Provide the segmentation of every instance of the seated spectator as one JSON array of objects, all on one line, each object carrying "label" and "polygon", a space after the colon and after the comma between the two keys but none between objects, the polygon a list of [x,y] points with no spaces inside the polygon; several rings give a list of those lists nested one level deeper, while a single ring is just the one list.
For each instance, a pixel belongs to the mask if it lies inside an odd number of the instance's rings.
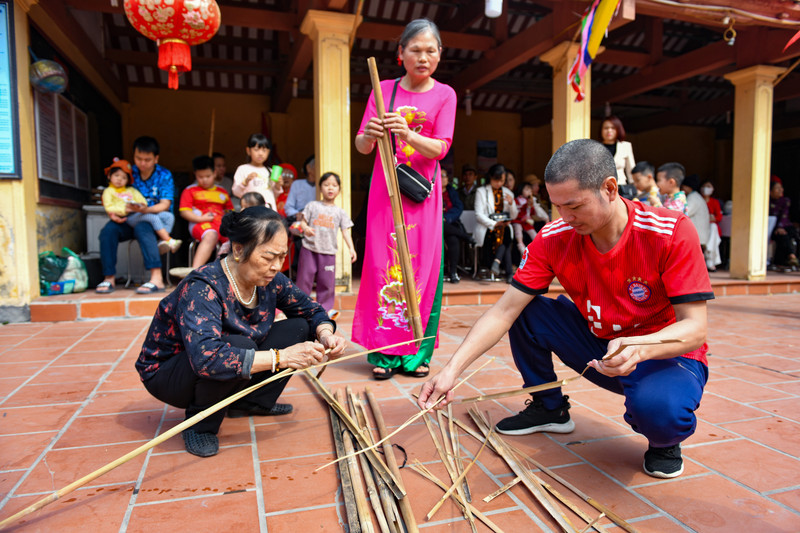
[{"label": "seated spectator", "polygon": [[208,262],[218,243],[223,243],[228,240],[219,234],[219,230],[222,218],[226,211],[233,211],[233,205],[227,192],[215,184],[215,173],[213,159],[207,156],[198,156],[193,159],[192,164],[195,177],[197,183],[186,188],[181,195],[179,210],[180,216],[189,222],[189,230],[193,238],[199,242],[194,255],[191,268],[196,269]]},{"label": "seated spectator", "polygon": [[500,164],[494,164],[488,171],[489,184],[481,187],[476,191],[475,198],[476,227],[474,233],[474,237],[477,243],[481,244],[483,252],[483,258],[482,263],[488,267],[494,276],[500,275],[501,269],[505,272],[506,280],[509,284],[513,276],[513,269],[511,259],[511,250],[513,241],[513,231],[511,227],[511,221],[517,217],[518,212],[511,191],[504,187],[505,177],[505,167]]},{"label": "seated spectator", "polygon": [[461,186],[458,190],[459,195],[465,210],[475,210],[475,197],[477,189],[479,185],[477,182],[477,171],[471,164],[467,163],[462,166],[462,175]]},{"label": "seated spectator", "polygon": [[672,162],[661,165],[657,171],[656,183],[660,192],[663,196],[663,207],[681,212],[687,215],[686,194],[681,190],[681,186],[685,177],[685,168],[679,163]]},{"label": "seated spectator", "polygon": [[[124,222],[110,220],[102,229],[99,236],[101,259],[104,281],[99,284],[95,291],[103,293],[113,292],[115,285],[117,250],[119,243],[133,239],[137,240],[141,249],[145,268],[150,272],[150,279],[135,291],[141,295],[164,291],[164,281],[161,269],[160,249],[153,222],[145,220],[133,227]],[[134,141],[133,187],[141,193],[146,201],[146,205],[129,204],[129,213],[155,214],[164,213],[161,217],[167,232],[171,231],[174,224],[174,216],[171,211],[174,197],[174,182],[171,172],[158,164],[160,147],[156,139],[148,136],[141,136]],[[171,250],[170,244],[166,245],[164,252]]]},{"label": "seated spectator", "polygon": [[655,167],[650,163],[646,161],[641,161],[632,168],[632,176],[633,182],[638,192],[635,200],[645,202],[654,207],[662,207],[662,201],[654,178],[655,172]]},{"label": "seated spectator", "polygon": [[710,229],[710,219],[708,209],[705,201],[698,191],[700,186],[700,178],[695,173],[686,177],[682,183],[681,188],[687,197],[687,214],[698,232],[702,249],[704,253],[709,239]]},{"label": "seated spectator", "polygon": [[[524,254],[525,249],[528,244],[533,241],[537,233],[534,225],[536,221],[540,221],[549,222],[549,216],[539,204],[536,194],[538,191],[539,185],[538,181],[533,183],[526,182],[521,185],[518,195],[515,200],[518,208],[518,214],[512,225],[517,244],[518,249],[521,255]],[[526,243],[526,235],[529,239]]]},{"label": "seated spectator", "polygon": [[516,199],[517,191],[517,185],[515,173],[511,169],[506,169],[506,179],[504,187],[511,191]]},{"label": "seated spectator", "polygon": [[442,167],[441,172],[443,200],[443,233],[446,250],[446,254],[444,280],[455,284],[461,282],[457,270],[461,249],[461,241],[471,244],[475,243],[474,239],[465,229],[460,220],[460,216],[463,211],[463,205],[456,189],[449,182],[449,173]]},{"label": "seated spectator", "polygon": [[775,250],[772,265],[783,270],[797,270],[800,265],[797,255],[800,238],[797,229],[789,218],[790,204],[790,199],[784,196],[784,189],[781,182],[773,180],[770,186],[769,209],[769,216],[776,216],[776,224],[771,236],[775,243]]},{"label": "seated spectator", "polygon": [[706,249],[706,259],[707,267],[710,272],[716,271],[716,266],[722,263],[720,252],[721,237],[722,235],[720,226],[723,216],[721,205],[718,199],[712,197],[714,190],[713,182],[707,179],[702,182],[700,189],[701,194],[705,200],[709,212],[711,228],[709,238]]},{"label": "seated spectator", "polygon": [[233,200],[232,191],[233,183],[233,179],[226,175],[227,169],[225,156],[219,152],[214,152],[211,156],[214,162],[215,184],[225,190],[231,198],[234,204],[234,207],[238,209],[238,202]]}]

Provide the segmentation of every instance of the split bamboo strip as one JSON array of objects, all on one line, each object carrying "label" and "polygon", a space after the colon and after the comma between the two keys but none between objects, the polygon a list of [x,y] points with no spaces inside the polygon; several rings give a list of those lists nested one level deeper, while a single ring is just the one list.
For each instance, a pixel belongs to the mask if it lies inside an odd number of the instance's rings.
[{"label": "split bamboo strip", "polygon": [[[564,386],[582,377],[590,367],[587,365],[580,374],[567,378],[529,387],[502,392],[484,395],[463,399],[456,400],[457,403],[471,403],[505,398],[525,394],[531,394]],[[664,339],[666,340],[648,341],[644,341],[635,343],[623,344],[613,353],[603,357],[604,360],[614,356],[629,346],[666,344],[686,342],[681,339]]]},{"label": "split bamboo strip", "polygon": [[[354,457],[350,457],[347,461],[345,466],[349,469],[351,481],[353,482],[353,491],[356,503],[360,528],[363,533],[375,533],[364,489],[361,480],[361,472],[359,467],[358,460]],[[354,449],[353,438],[347,430],[342,432],[344,448],[347,455],[352,455]],[[347,402],[340,388],[334,396],[339,403],[344,407]]]},{"label": "split bamboo strip", "polygon": [[[441,460],[449,465],[448,472],[453,483],[461,474],[463,470],[462,465],[456,463],[455,456],[455,452],[452,442],[452,434],[449,433],[447,424],[445,424],[445,419],[441,410],[437,411],[437,420],[444,444],[444,449],[447,455]],[[465,501],[470,502],[464,489],[465,483],[467,478],[463,477],[461,483],[457,488],[459,496]],[[478,533],[473,518],[466,506],[466,517],[474,533]]]},{"label": "split bamboo strip", "polygon": [[589,496],[550,469],[526,454],[520,450],[510,446],[514,453],[552,478],[557,481],[593,507],[604,514],[618,526],[629,533],[639,533],[637,529],[632,526],[612,510],[600,502]]},{"label": "split bamboo strip", "polygon": [[[402,275],[402,279],[409,318],[414,337],[418,338],[424,335],[417,296],[416,283],[407,237],[407,229],[405,224],[402,203],[395,166],[395,158],[390,139],[391,132],[384,129],[384,133],[377,143],[379,152],[387,182],[393,216],[397,249]],[[367,59],[378,118],[384,120],[385,109],[378,71],[374,56]]]},{"label": "split bamboo strip", "polygon": [[[446,398],[442,396],[431,405],[431,407],[424,409],[413,415],[394,431],[370,447],[360,450],[355,454],[365,453],[373,449],[395,435],[432,410]],[[468,380],[484,367],[493,361],[494,361],[495,357],[491,357],[485,362],[466,377],[457,383],[451,390],[455,390]],[[318,471],[334,464],[344,459],[343,457],[334,461],[328,463],[316,469]]]},{"label": "split bamboo strip", "polygon": [[[456,472],[454,466],[450,461],[446,451],[442,446],[437,437],[429,415],[425,415],[423,419],[437,451],[439,455],[440,459],[448,474],[453,484],[460,475]],[[472,529],[475,530],[474,520],[468,507],[462,507],[465,517],[468,521]],[[462,501],[466,501],[465,496],[459,487],[458,496]],[[452,496],[455,501],[459,501],[456,496]],[[443,431],[443,438],[446,438]],[[441,423],[439,428],[442,428]]]},{"label": "split bamboo strip", "polygon": [[[391,533],[402,533],[403,529],[400,513],[397,507],[397,501],[389,490],[382,478],[373,470],[374,479],[377,486],[384,515]],[[371,445],[375,442],[368,420],[364,403],[359,396],[359,400],[356,404],[357,421],[363,430],[364,436],[368,444]],[[386,460],[387,466],[390,461]]]},{"label": "split bamboo strip", "polygon": [[[310,372],[306,370],[305,374],[311,383],[320,394],[336,412],[339,416],[341,420],[357,440],[359,445],[366,454],[367,458],[373,466],[380,474],[394,495],[399,498],[403,497],[405,493],[395,477],[388,467],[383,462],[375,451],[364,439],[358,426],[341,404],[335,398],[327,388]],[[359,453],[348,454],[333,463],[348,459],[352,456],[355,457]]]},{"label": "split bamboo strip", "polygon": [[[488,527],[496,533],[503,533],[502,529],[501,529],[486,516],[471,504],[467,502],[456,499],[458,505],[463,508],[468,507],[470,508],[470,512]],[[432,482],[444,491],[446,491],[448,487],[423,465],[419,460],[415,459],[414,464],[410,465],[410,468],[427,479]]]},{"label": "split bamboo strip", "polygon": [[[452,408],[452,403],[447,405],[448,423],[449,432],[452,440],[452,446],[454,453],[454,462],[456,466],[456,471],[460,473],[463,468],[463,465],[460,450],[459,436],[453,421]],[[463,484],[463,488],[465,500],[470,504],[472,500],[471,493],[467,479],[465,477]]]},{"label": "split bamboo strip", "polygon": [[[293,375],[299,370],[287,368],[271,377],[244,389],[195,415],[125,455],[66,486],[0,522],[0,530],[21,518],[36,511],[57,500],[86,484],[174,436],[214,413],[271,382]],[[413,342],[420,342],[430,337],[425,337],[370,350],[367,350],[341,357],[311,366],[306,369],[322,368],[377,351],[381,351],[391,347],[399,346]]]},{"label": "split bamboo strip", "polygon": [[605,516],[605,513],[601,513],[598,517],[591,521],[589,523],[584,529],[579,532],[580,533],[584,533],[590,529],[591,528],[595,527],[595,524],[601,519]]},{"label": "split bamboo strip", "polygon": [[[594,520],[577,506],[558,491],[551,485],[532,473],[531,474],[543,487],[566,506],[574,513],[590,525],[582,531],[586,530],[590,527],[592,527],[601,533],[605,531],[599,524],[595,524],[596,520]],[[601,516],[605,516],[604,512]]]},{"label": "split bamboo strip", "polygon": [[[390,533],[389,525],[386,520],[379,496],[368,460],[362,454],[359,458],[367,492],[369,495],[369,501],[372,507],[382,533]],[[350,414],[357,422],[367,443],[371,445],[371,439],[367,438],[367,434],[366,423],[361,420],[357,406],[359,399],[353,393],[349,384],[346,389],[349,400]]]},{"label": "split bamboo strip", "polygon": [[[369,402],[378,431],[379,436],[383,439],[382,445],[387,464],[390,469],[395,476],[401,488],[405,493],[404,487],[391,443],[389,440],[389,435],[378,403],[371,390],[367,386],[365,393]],[[418,529],[411,505],[407,494],[405,497],[398,499],[400,510],[408,533],[418,533]]]},{"label": "split bamboo strip", "polygon": [[481,453],[485,448],[488,441],[491,437],[493,432],[493,428],[490,428],[486,439],[481,447],[473,459],[465,468],[459,477],[454,481],[452,486],[446,491],[444,496],[433,507],[426,516],[427,520],[430,520],[446,500],[460,484],[461,482],[466,476],[469,471],[476,462]]},{"label": "split bamboo strip", "polygon": [[495,450],[506,462],[515,474],[522,478],[522,482],[551,516],[561,527],[566,533],[578,533],[563,513],[558,510],[545,494],[543,488],[528,475],[528,470],[522,466],[505,443],[500,437],[493,433],[489,423],[482,414],[473,409],[468,412],[475,423],[487,439],[491,441]]},{"label": "split bamboo strip", "polygon": [[[353,485],[349,470],[346,465],[339,465],[339,469],[342,488],[342,492],[345,503],[345,509],[350,530],[351,533],[361,533],[360,523],[358,516],[358,512],[353,489]],[[329,407],[331,424],[337,456],[342,456],[346,455],[343,439],[343,433],[338,416],[331,406]]]},{"label": "split bamboo strip", "polygon": [[487,503],[491,502],[491,501],[515,486],[521,481],[521,478],[518,476],[511,481],[492,493],[483,498],[483,501]]}]

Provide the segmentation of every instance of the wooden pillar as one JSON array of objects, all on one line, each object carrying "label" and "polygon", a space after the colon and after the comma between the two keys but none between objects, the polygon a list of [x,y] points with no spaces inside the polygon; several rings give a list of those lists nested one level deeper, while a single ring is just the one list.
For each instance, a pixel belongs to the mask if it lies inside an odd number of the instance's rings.
[{"label": "wooden pillar", "polygon": [[585,83],[585,99],[579,103],[575,101],[576,92],[568,85],[568,74],[571,67],[579,50],[579,44],[563,42],[541,55],[540,60],[545,61],[553,67],[553,98],[552,145],[553,153],[561,146],[568,141],[590,137],[591,111],[591,68],[587,69]]},{"label": "wooden pillar", "polygon": [[724,75],[735,87],[732,199],[733,203],[730,272],[732,278],[755,280],[765,279],[766,274],[766,259],[768,239],[768,204],[772,133],[773,81],[786,69],[772,66],[758,65]]},{"label": "wooden pillar", "polygon": [[29,54],[28,11],[37,2],[30,0],[22,1],[18,0],[8,6],[13,16],[9,16],[8,25],[13,26],[14,36],[15,56],[10,59],[16,62],[17,77],[11,81],[16,84],[19,128],[19,142],[15,149],[19,151],[21,164],[17,171],[21,179],[0,179],[0,321],[20,322],[30,320],[29,303],[39,296],[37,239],[36,232],[36,203],[38,195],[38,182],[35,150],[34,117],[32,90],[28,77]]},{"label": "wooden pillar", "polygon": [[[341,178],[343,184],[336,204],[351,215],[351,149],[353,141],[350,130],[350,41],[355,29],[355,15],[309,9],[301,25],[301,31],[310,37],[313,43],[315,147],[317,173],[320,177],[324,172],[336,172]],[[352,272],[347,248],[340,236],[336,261],[337,291],[350,291]]]}]

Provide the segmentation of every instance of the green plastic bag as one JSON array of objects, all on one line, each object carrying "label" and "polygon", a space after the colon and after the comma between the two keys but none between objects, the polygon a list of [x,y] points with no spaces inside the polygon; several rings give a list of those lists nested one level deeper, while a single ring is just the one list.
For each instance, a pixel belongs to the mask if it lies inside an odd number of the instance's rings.
[{"label": "green plastic bag", "polygon": [[62,247],[63,258],[52,251],[43,252],[39,254],[40,294],[45,296],[85,291],[88,287],[88,270],[79,256],[66,247]]},{"label": "green plastic bag", "polygon": [[58,256],[52,251],[47,251],[39,253],[39,267],[40,289],[41,295],[47,295],[54,294],[53,290],[58,290],[58,285],[53,289],[50,284],[57,283],[67,265],[67,259]]}]

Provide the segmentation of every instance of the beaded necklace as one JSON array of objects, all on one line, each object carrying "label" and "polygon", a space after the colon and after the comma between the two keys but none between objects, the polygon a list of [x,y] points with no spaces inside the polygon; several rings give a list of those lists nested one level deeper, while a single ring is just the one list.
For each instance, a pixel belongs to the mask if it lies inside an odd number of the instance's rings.
[{"label": "beaded necklace", "polygon": [[257,287],[255,285],[250,300],[245,301],[241,295],[236,281],[229,268],[228,261],[228,256],[226,256],[223,262],[226,271],[233,285],[234,290],[236,295],[240,302],[246,306],[251,305],[255,299]]}]

